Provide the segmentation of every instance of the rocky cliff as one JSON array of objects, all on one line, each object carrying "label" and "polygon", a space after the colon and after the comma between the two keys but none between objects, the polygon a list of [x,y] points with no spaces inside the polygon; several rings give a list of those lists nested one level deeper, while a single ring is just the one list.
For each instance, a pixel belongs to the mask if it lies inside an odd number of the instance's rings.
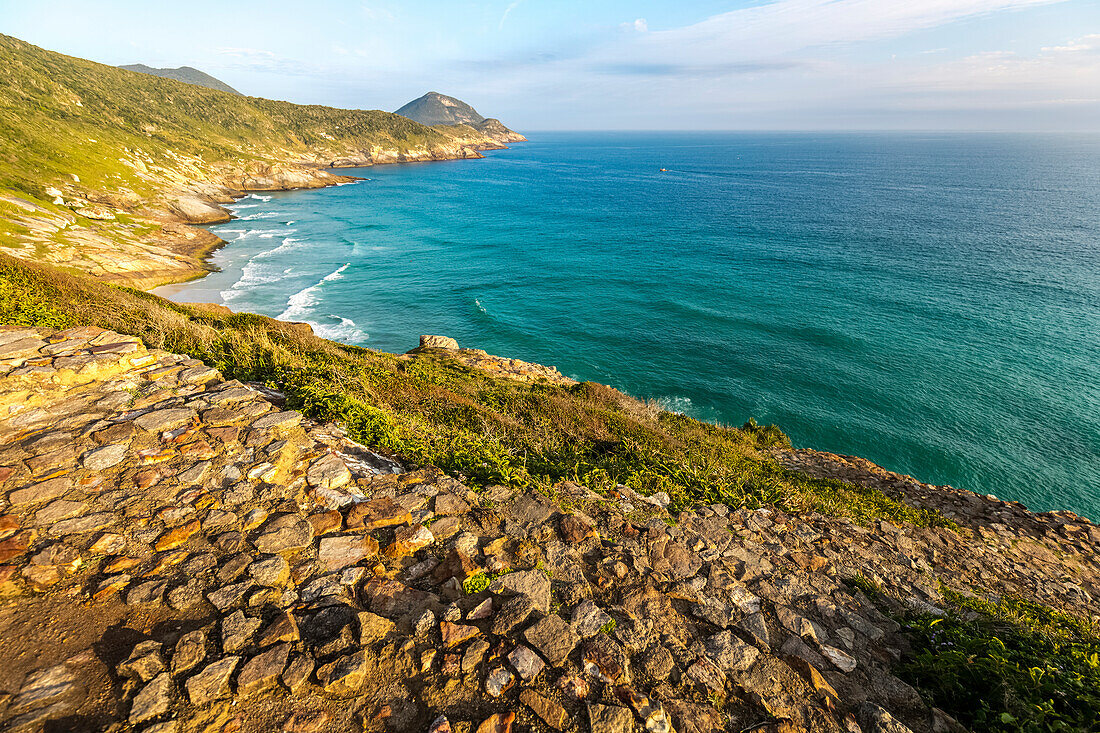
[{"label": "rocky cliff", "polygon": [[333,167],[481,157],[478,150],[503,147],[495,136],[469,128],[431,128],[392,113],[307,106],[249,97],[102,65],[47,51],[10,37],[0,35],[0,105],[7,111],[0,123],[0,236],[8,253],[143,289],[200,276],[207,271],[201,256],[220,243],[210,234],[180,225],[224,221],[230,215],[220,206],[247,192],[317,187],[351,180],[331,173]]},{"label": "rocky cliff", "polygon": [[[642,496],[624,484],[604,493],[573,483],[517,489],[496,485],[477,492],[435,468],[404,465],[284,406],[283,394],[223,378],[217,371],[187,356],[147,349],[133,337],[89,327],[60,330],[0,328],[0,614],[0,716],[11,730],[271,731],[588,732],[829,731],[892,733],[964,730],[897,675],[897,664],[911,651],[904,613],[941,614],[946,590],[980,584],[993,594],[1018,593],[1087,615],[1100,588],[1100,529],[1070,514],[1030,514],[1016,504],[925,485],[859,461],[815,453],[789,453],[787,459],[812,472],[843,473],[847,480],[892,486],[950,512],[958,526],[918,528],[881,521],[867,527],[835,517],[704,503],[670,513],[667,495]],[[449,341],[428,340],[424,349],[450,351]]]},{"label": "rocky cliff", "polygon": [[430,92],[406,104],[394,113],[418,122],[444,130],[448,128],[457,128],[464,131],[472,130],[477,135],[487,137],[501,144],[526,141],[525,137],[507,128],[497,119],[483,117],[472,107],[461,100],[434,92]]}]

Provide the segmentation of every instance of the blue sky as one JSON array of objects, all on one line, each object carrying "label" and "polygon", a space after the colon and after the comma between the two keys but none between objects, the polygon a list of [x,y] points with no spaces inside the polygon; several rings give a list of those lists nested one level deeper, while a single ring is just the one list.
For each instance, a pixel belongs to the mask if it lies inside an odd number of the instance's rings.
[{"label": "blue sky", "polygon": [[361,0],[268,1],[260,3],[52,0],[48,2],[0,1],[0,31],[54,50],[110,64],[191,65],[215,75],[245,93],[305,103],[392,110],[429,89],[451,94],[519,129],[921,129],[1100,130],[1100,0],[774,0],[770,2],[573,0],[413,1]]}]

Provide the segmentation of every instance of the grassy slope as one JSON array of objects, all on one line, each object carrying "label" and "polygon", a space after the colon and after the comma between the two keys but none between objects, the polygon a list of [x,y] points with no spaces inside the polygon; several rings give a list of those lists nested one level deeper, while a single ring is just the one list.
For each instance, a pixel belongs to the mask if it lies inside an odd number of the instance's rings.
[{"label": "grassy slope", "polygon": [[876,491],[839,482],[814,479],[785,470],[757,449],[786,439],[774,428],[736,429],[702,423],[678,414],[660,411],[606,386],[586,382],[572,387],[522,384],[459,365],[444,354],[424,354],[412,359],[338,344],[300,333],[292,326],[251,314],[222,315],[175,304],[148,294],[107,285],[0,255],[0,322],[57,327],[90,324],[140,336],[150,346],[193,355],[238,379],[262,381],[287,393],[291,405],[316,418],[339,421],[360,441],[413,462],[434,464],[476,485],[537,483],[548,489],[559,480],[574,479],[601,490],[623,482],[645,493],[668,491],[675,507],[703,501],[752,506],[772,505],[790,509],[813,509],[862,521],[878,518],[926,524],[944,523],[939,515],[907,506]]},{"label": "grassy slope", "polygon": [[448,135],[394,114],[380,111],[345,110],[240,96],[108,66],[51,52],[11,37],[0,35],[0,188],[13,188],[41,200],[43,187],[78,175],[85,188],[106,191],[129,189],[141,195],[148,192],[149,184],[119,160],[138,149],[166,168],[177,167],[177,155],[201,158],[208,162],[238,159],[292,160],[312,149],[367,149],[377,146],[400,150],[446,143]]}]

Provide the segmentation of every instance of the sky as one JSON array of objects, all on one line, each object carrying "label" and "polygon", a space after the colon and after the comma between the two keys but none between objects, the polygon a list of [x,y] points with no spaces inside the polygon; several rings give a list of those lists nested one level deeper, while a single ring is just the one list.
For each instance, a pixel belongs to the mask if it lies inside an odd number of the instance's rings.
[{"label": "sky", "polygon": [[918,129],[923,130],[1100,130],[1100,0],[640,0],[392,0],[269,0],[249,3],[88,0],[0,0],[0,32],[61,52],[109,64],[190,65],[222,79],[245,94],[342,107],[392,110],[430,90],[458,97],[518,130],[748,130]]}]

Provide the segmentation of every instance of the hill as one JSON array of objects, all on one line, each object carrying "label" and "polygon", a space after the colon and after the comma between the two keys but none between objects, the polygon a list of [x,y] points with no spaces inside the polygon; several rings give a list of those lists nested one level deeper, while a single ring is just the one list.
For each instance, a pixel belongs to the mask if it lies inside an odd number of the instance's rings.
[{"label": "hill", "polygon": [[178,228],[179,223],[222,221],[229,215],[218,206],[249,190],[272,190],[329,185],[340,180],[325,168],[394,162],[479,157],[478,149],[501,147],[494,139],[476,132],[432,128],[392,113],[376,110],[349,110],[248,97],[108,66],[46,50],[0,34],[0,242],[12,254],[143,287],[193,277],[205,272],[200,256],[219,241],[204,231]]},{"label": "hill", "polygon": [[176,68],[156,68],[141,64],[122,65],[118,68],[145,74],[178,81],[234,94],[240,96],[240,92],[218,79],[190,66],[183,66]]},{"label": "hill", "polygon": [[526,140],[523,136],[507,128],[498,119],[482,117],[471,105],[452,97],[435,92],[430,92],[410,102],[398,109],[395,113],[426,125],[437,127],[442,126],[464,125],[499,142],[518,142]]}]

